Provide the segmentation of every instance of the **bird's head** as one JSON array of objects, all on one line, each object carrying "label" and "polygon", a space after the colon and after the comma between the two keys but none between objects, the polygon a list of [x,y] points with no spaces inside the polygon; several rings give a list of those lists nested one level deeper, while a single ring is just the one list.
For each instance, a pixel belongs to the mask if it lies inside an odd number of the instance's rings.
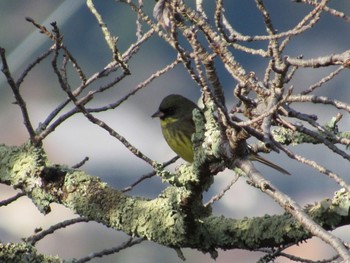
[{"label": "bird's head", "polygon": [[152,118],[159,117],[161,120],[169,122],[173,122],[179,120],[179,119],[188,118],[188,117],[192,118],[192,113],[193,109],[197,108],[196,104],[181,95],[171,94],[164,98],[161,103],[158,110],[152,115]]}]

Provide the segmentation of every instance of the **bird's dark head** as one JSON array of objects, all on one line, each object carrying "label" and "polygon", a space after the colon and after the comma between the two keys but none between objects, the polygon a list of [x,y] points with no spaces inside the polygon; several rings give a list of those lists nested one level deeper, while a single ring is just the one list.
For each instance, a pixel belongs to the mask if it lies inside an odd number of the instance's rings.
[{"label": "bird's dark head", "polygon": [[192,113],[193,109],[197,108],[196,104],[194,103],[190,100],[180,95],[172,94],[164,98],[161,103],[158,110],[152,116],[152,118],[157,117],[158,117],[162,120],[168,119],[169,120],[174,119],[172,120],[177,120],[186,117],[190,116],[191,119],[192,117]]}]

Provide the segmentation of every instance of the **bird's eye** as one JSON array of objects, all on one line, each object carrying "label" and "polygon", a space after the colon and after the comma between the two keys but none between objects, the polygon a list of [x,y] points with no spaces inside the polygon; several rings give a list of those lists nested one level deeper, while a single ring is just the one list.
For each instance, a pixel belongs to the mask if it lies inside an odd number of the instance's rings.
[{"label": "bird's eye", "polygon": [[171,116],[175,114],[176,108],[174,107],[171,107],[167,108],[161,111],[163,112],[165,116]]}]

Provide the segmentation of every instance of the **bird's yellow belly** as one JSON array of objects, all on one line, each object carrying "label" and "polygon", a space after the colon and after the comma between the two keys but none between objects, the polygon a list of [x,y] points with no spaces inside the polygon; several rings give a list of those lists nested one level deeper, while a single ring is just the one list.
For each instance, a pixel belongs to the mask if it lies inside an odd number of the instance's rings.
[{"label": "bird's yellow belly", "polygon": [[191,140],[192,139],[182,133],[176,132],[171,131],[171,129],[162,129],[163,135],[167,142],[174,152],[178,154],[181,158],[188,162],[193,162],[194,156],[193,148]]}]

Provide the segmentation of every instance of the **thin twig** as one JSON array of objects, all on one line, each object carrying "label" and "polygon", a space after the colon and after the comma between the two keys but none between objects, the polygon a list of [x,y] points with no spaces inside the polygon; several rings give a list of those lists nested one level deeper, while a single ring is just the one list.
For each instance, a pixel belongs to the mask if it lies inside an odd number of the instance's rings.
[{"label": "thin twig", "polygon": [[208,206],[213,204],[214,202],[219,201],[232,186],[232,185],[236,183],[239,178],[239,174],[235,173],[233,178],[229,184],[218,194],[212,197],[211,198],[208,202],[204,204],[204,207],[208,207]]},{"label": "thin twig", "polygon": [[[38,136],[37,134],[38,140],[42,140],[57,128],[59,125],[79,111],[75,108],[62,115],[55,120],[51,125],[49,125],[57,116],[69,103],[71,100],[68,98],[63,102],[56,107],[48,116],[42,124],[43,129]],[[92,74],[90,78],[86,79],[81,85],[72,92],[74,96],[78,96],[85,88],[99,79],[103,77],[107,77],[110,73],[116,70],[117,64],[115,60],[107,65],[104,69],[99,72]],[[153,35],[154,31],[150,29],[141,39],[130,45],[129,49],[123,54],[123,60],[128,61],[140,48],[141,44],[142,44]],[[117,82],[120,80],[115,80],[106,85],[104,89],[114,86],[112,84]]]},{"label": "thin twig", "polygon": [[16,84],[19,88],[22,83],[27,75],[28,75],[30,71],[42,61],[45,59],[53,52],[54,48],[55,47],[51,47],[51,48],[35,59],[34,62],[30,63],[22,73],[21,75],[16,82]]},{"label": "thin twig", "polygon": [[0,201],[0,207],[2,206],[6,206],[15,201],[21,197],[26,195],[25,193],[21,192],[19,193],[18,193],[14,196],[4,200]]},{"label": "thin twig", "polygon": [[172,69],[177,65],[179,64],[180,60],[178,57],[177,59],[162,69],[157,71],[157,72],[152,74],[144,81],[139,83],[136,87],[123,97],[117,101],[106,106],[101,107],[97,108],[87,108],[88,113],[89,112],[98,112],[105,111],[109,109],[114,109],[118,107],[124,102],[128,100],[131,96],[136,94],[139,91],[151,83],[151,82],[167,72]]},{"label": "thin twig", "polygon": [[91,220],[90,219],[82,217],[78,217],[78,218],[71,219],[60,222],[54,225],[52,225],[47,229],[38,233],[36,233],[33,235],[27,238],[24,238],[24,240],[34,246],[36,243],[44,238],[48,235],[52,234],[56,231],[71,225],[82,222],[88,222]]},{"label": "thin twig", "polygon": [[[140,178],[130,185],[121,190],[122,192],[126,192],[130,191],[137,185],[143,181],[152,177],[156,175],[158,173],[155,171],[153,171],[151,172],[140,177]],[[163,163],[159,169],[162,169],[173,163],[179,159],[179,156],[176,156],[168,161]]]},{"label": "thin twig", "polygon": [[85,157],[83,160],[76,164],[72,166],[72,168],[77,169],[83,166],[89,159],[89,157]]},{"label": "thin twig", "polygon": [[133,246],[142,242],[146,239],[142,238],[140,238],[136,239],[132,237],[130,239],[119,246],[108,249],[105,249],[101,251],[92,253],[88,256],[81,258],[74,262],[78,263],[82,263],[87,262],[94,258],[101,257],[113,254],[120,252],[120,251]]},{"label": "thin twig", "polygon": [[[118,140],[131,152],[136,156],[151,165],[153,165],[153,160],[148,157],[145,155],[138,149],[131,144],[128,140],[113,129],[104,122],[95,117],[90,113],[87,110],[84,106],[79,104],[76,98],[69,89],[66,85],[61,85],[61,86],[76,106],[83,114],[88,120],[106,130],[110,135],[114,137]],[[61,76],[57,70],[55,68],[55,72],[59,79],[60,84],[62,81]]]},{"label": "thin twig", "polygon": [[20,92],[19,87],[16,83],[11,74],[7,61],[4,48],[0,47],[0,55],[2,63],[2,71],[6,77],[8,83],[11,88],[13,93],[16,100],[15,104],[16,104],[20,107],[24,123],[25,126],[29,134],[31,142],[35,145],[36,145],[40,142],[36,140],[35,136],[36,134],[31,123],[25,100],[23,98]]},{"label": "thin twig", "polygon": [[[142,20],[140,16],[141,15],[137,15],[136,24],[136,36],[138,40],[142,38],[143,33],[142,26],[142,22],[141,22]],[[144,5],[143,0],[138,0],[138,3],[139,9],[142,9]]]},{"label": "thin twig", "polygon": [[308,87],[309,88],[305,90],[300,93],[302,95],[306,95],[314,91],[315,89],[320,87],[327,82],[331,80],[343,70],[347,68],[343,65],[342,65],[336,69],[336,70],[332,72],[328,75],[320,80],[316,83]]},{"label": "thin twig", "polygon": [[[340,11],[334,9],[327,6],[324,6],[323,9],[323,11],[327,12],[332,15],[336,17],[338,17],[345,20],[346,22],[350,23],[350,17],[345,14],[344,12],[340,12]],[[313,6],[317,6],[318,4],[318,2],[313,0],[298,0],[293,2],[300,3],[305,3]]]},{"label": "thin twig", "polygon": [[340,176],[312,160],[307,159],[303,157],[300,155],[294,153],[290,150],[284,146],[278,145],[279,148],[286,153],[289,157],[309,166],[313,168],[314,168],[321,173],[326,175],[332,179],[342,187],[348,189],[346,190],[350,192],[350,187]]}]

